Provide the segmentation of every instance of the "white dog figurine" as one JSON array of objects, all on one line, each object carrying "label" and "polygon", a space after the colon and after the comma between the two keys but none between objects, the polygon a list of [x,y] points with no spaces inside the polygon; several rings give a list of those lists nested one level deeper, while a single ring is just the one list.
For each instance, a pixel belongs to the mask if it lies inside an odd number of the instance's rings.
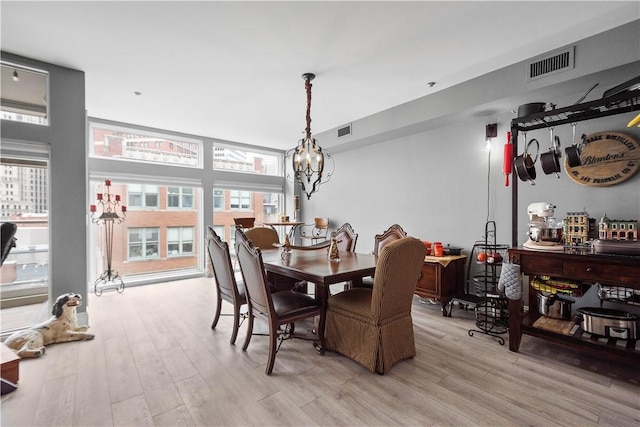
[{"label": "white dog figurine", "polygon": [[25,330],[16,332],[8,337],[5,341],[4,344],[15,351],[18,356],[22,358],[29,357],[39,357],[45,353],[45,346],[50,344],[93,339],[94,335],[86,332],[89,326],[78,326],[76,308],[82,304],[82,298],[80,294],[68,293],[58,297],[53,307],[52,313],[53,315],[49,320],[41,324]]}]

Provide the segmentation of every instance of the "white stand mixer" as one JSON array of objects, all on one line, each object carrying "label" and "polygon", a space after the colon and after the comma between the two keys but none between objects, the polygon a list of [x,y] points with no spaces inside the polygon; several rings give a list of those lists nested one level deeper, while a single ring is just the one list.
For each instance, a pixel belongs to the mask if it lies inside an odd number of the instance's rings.
[{"label": "white stand mixer", "polygon": [[546,251],[563,251],[564,247],[562,240],[563,235],[562,226],[558,227],[553,217],[555,206],[547,202],[536,202],[528,205],[527,212],[529,216],[529,230],[528,234],[529,238],[523,245],[525,248],[530,249]]}]

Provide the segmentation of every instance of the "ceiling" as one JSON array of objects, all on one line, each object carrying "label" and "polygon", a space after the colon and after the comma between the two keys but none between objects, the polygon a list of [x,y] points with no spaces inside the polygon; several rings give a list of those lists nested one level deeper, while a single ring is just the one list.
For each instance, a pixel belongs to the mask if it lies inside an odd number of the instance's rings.
[{"label": "ceiling", "polygon": [[88,116],[279,149],[292,148],[304,131],[306,102],[302,73],[315,72],[311,108],[312,132],[319,133],[430,94],[475,77],[549,51],[640,18],[640,4],[636,1],[532,1],[498,2],[475,1],[343,2],[197,1],[23,2],[1,1],[1,50],[85,72]]}]

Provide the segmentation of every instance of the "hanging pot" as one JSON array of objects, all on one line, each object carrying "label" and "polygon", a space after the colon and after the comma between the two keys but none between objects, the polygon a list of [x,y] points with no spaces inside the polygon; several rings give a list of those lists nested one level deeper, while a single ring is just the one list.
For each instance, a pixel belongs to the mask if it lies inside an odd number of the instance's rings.
[{"label": "hanging pot", "polygon": [[560,157],[560,141],[558,136],[554,137],[553,132],[553,126],[550,129],[551,144],[552,144],[547,153],[544,153],[540,156],[543,172],[548,175],[554,172],[559,179],[560,165],[559,159]]},{"label": "hanging pot", "polygon": [[[519,178],[523,181],[529,181],[532,185],[536,185],[534,181],[536,177],[535,163],[538,157],[539,145],[538,141],[535,139],[531,139],[526,145],[523,154],[518,156],[514,160],[514,167]],[[536,154],[533,160],[529,154],[529,149],[532,144],[536,144]],[[526,134],[522,134],[525,136],[524,140],[526,141]]]},{"label": "hanging pot", "polygon": [[566,148],[565,153],[567,157],[567,165],[571,168],[581,166],[581,161],[580,157],[581,145],[578,144],[575,137],[576,133],[576,123],[571,123],[573,136],[572,140],[573,142],[572,146]]}]

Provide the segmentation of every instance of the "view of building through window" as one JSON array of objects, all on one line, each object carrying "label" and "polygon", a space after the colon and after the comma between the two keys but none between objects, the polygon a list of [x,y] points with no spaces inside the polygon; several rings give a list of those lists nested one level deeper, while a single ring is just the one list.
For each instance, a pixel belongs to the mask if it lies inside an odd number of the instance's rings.
[{"label": "view of building through window", "polygon": [[[116,182],[112,180],[110,191],[120,196],[123,205],[127,207],[125,220],[121,223],[113,226],[112,268],[124,279],[147,274],[200,268],[198,256],[201,252],[202,240],[195,237],[202,235],[199,224],[198,210],[201,204],[202,194],[199,188]],[[106,267],[106,251],[103,226],[92,224],[92,263],[91,276],[97,278]],[[90,195],[103,192],[103,181],[92,181]]]},{"label": "view of building through window", "polygon": [[[27,157],[9,158],[3,156],[0,166],[0,222],[12,222],[17,225],[16,246],[11,251],[0,269],[0,301],[2,309],[45,302],[48,298],[49,229],[48,202],[48,167],[46,161]],[[28,322],[28,317],[20,316],[15,319],[8,313],[3,312],[2,331],[13,329],[26,325],[14,322]]]},{"label": "view of building through window", "polygon": [[148,163],[165,164],[188,167],[201,167],[202,161],[201,157],[202,145],[200,141],[187,139],[147,134],[137,131],[121,128],[116,128],[95,125],[91,127],[91,144],[92,156],[97,157]]}]

